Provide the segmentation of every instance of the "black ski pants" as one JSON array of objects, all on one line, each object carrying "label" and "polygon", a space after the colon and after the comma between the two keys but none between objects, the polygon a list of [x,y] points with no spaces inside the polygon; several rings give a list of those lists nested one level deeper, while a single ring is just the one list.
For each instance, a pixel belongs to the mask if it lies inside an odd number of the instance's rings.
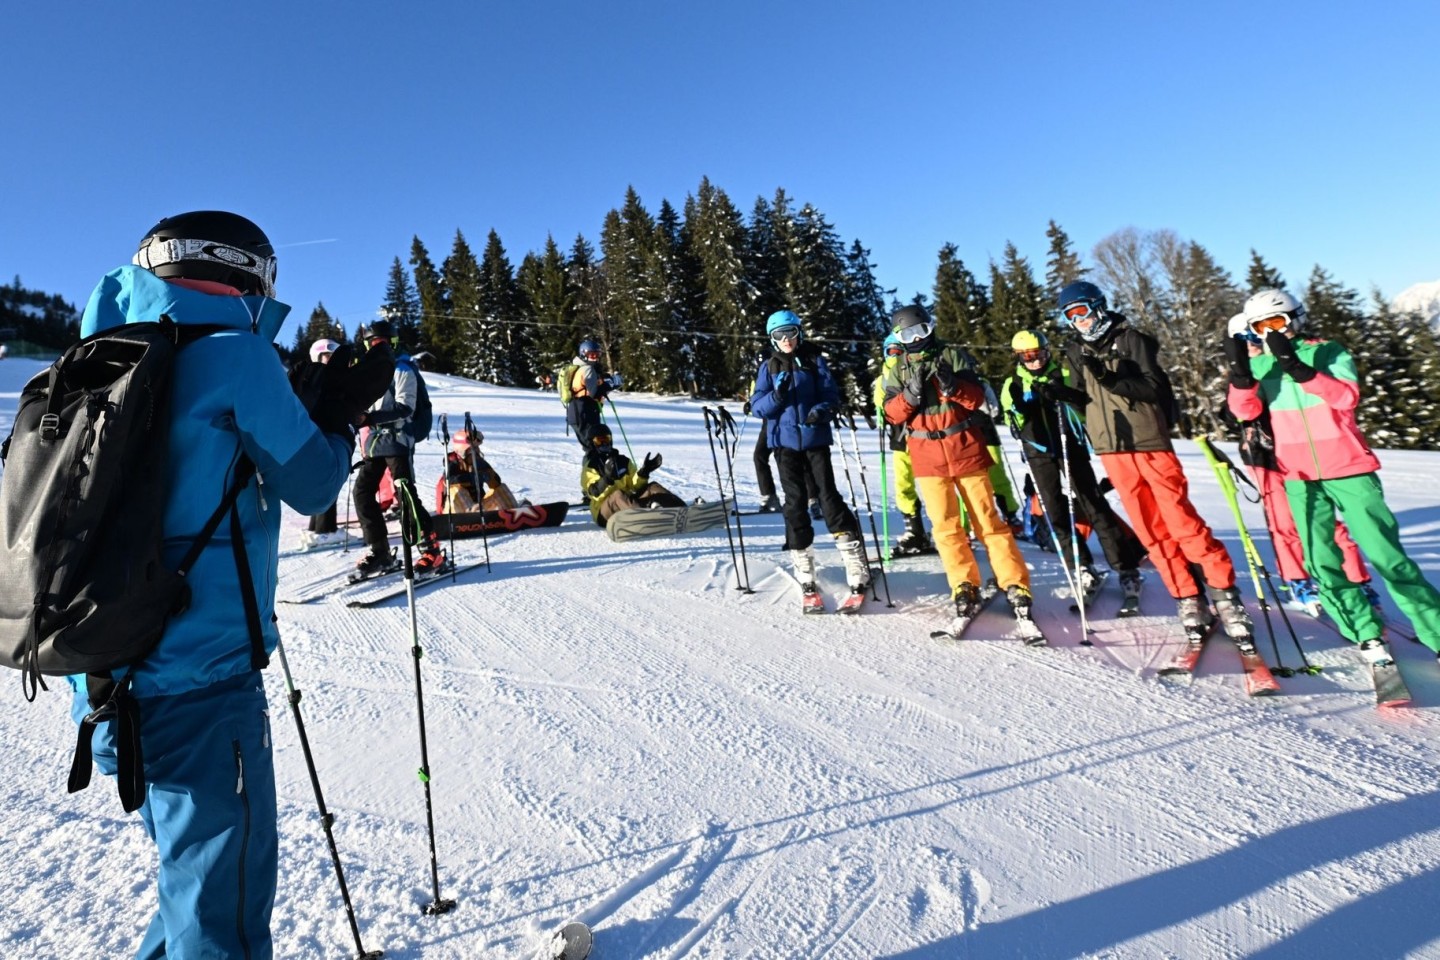
[{"label": "black ski pants", "polygon": [[814,485],[827,527],[831,534],[848,533],[858,539],[860,535],[858,521],[837,490],[831,459],[831,451],[829,446],[801,451],[782,448],[777,451],[780,482],[784,494],[783,515],[785,519],[787,549],[805,549],[814,542],[814,531],[808,509],[810,483]]},{"label": "black ski pants", "polygon": [[[1145,555],[1145,548],[1123,523],[1100,491],[1091,460],[1085,456],[1074,456],[1069,459],[1075,502],[1073,512],[1064,495],[1063,461],[1057,457],[1032,454],[1028,462],[1035,486],[1047,513],[1059,557],[1069,566],[1073,565],[1074,551],[1071,524],[1072,515],[1090,523],[1099,539],[1108,564],[1117,571],[1136,568]],[[1085,539],[1078,540],[1079,562],[1084,566],[1093,565],[1093,555]]]},{"label": "black ski pants", "polygon": [[[753,458],[758,488],[762,499],[777,496],[777,489],[770,465],[771,456],[778,452],[768,445],[768,431],[763,420],[761,424],[754,449]],[[805,478],[808,500],[818,500],[818,494],[814,480],[810,473],[806,471]]]},{"label": "black ski pants", "polygon": [[389,469],[399,497],[399,484],[402,479],[410,482],[414,497],[415,518],[423,534],[428,536],[433,530],[433,522],[425,506],[423,493],[415,487],[411,455],[379,457],[364,460],[356,471],[353,485],[355,508],[364,540],[373,555],[383,555],[389,552],[388,534],[384,513],[376,497],[385,471]]}]

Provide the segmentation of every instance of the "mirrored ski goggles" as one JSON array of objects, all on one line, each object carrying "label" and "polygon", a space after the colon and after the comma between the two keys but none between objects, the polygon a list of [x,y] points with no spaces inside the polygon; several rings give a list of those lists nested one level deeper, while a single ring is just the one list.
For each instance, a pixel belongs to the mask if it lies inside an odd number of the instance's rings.
[{"label": "mirrored ski goggles", "polygon": [[896,344],[891,344],[886,347],[885,354],[889,357],[897,357],[903,355],[905,351],[902,345]]},{"label": "mirrored ski goggles", "polygon": [[798,340],[801,334],[801,330],[799,326],[793,325],[786,325],[775,328],[770,335],[773,342],[790,341]]},{"label": "mirrored ski goggles", "polygon": [[1283,331],[1290,326],[1290,317],[1281,313],[1250,322],[1250,328],[1257,336],[1262,337],[1270,331]]},{"label": "mirrored ski goggles", "polygon": [[182,239],[166,240],[153,240],[136,252],[132,259],[132,264],[151,270],[158,266],[185,261],[198,261],[222,264],[255,277],[261,282],[261,294],[274,298],[277,262],[274,256],[261,258],[247,251],[211,241]]},{"label": "mirrored ski goggles", "polygon": [[926,321],[921,321],[893,331],[897,339],[903,344],[908,345],[922,341],[931,336],[934,330],[934,322]]},{"label": "mirrored ski goggles", "polygon": [[1082,301],[1077,301],[1064,307],[1063,314],[1066,320],[1073,324],[1097,316],[1092,304]]},{"label": "mirrored ski goggles", "polygon": [[1033,363],[1039,361],[1045,361],[1049,359],[1049,351],[1045,348],[1034,348],[1024,350],[1016,351],[1016,355],[1019,360],[1024,363]]}]

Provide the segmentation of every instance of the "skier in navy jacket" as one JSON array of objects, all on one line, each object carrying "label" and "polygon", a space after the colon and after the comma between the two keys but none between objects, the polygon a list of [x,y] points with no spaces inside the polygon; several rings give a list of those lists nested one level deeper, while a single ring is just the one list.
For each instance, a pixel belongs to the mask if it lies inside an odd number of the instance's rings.
[{"label": "skier in navy jacket", "polygon": [[[132,671],[132,691],[139,705],[146,791],[140,815],[158,850],[158,908],[136,952],[139,959],[221,957],[267,960],[274,955],[269,926],[277,879],[277,819],[273,762],[263,682],[252,656],[252,633],[237,578],[248,575],[258,601],[261,642],[267,655],[279,641],[273,614],[281,501],[303,514],[317,514],[332,503],[345,481],[354,444],[352,427],[369,400],[339,397],[330,387],[309,395],[311,412],[293,390],[272,342],[290,308],[274,299],[275,258],[269,241],[255,224],[235,214],[204,210],[165,219],[145,235],[133,263],[105,275],[85,306],[81,334],[167,315],[177,323],[228,327],[188,345],[176,355],[169,432],[171,459],[163,524],[167,562],[175,565],[218,504],[243,453],[259,470],[236,501],[249,569],[240,572],[226,524],[206,544],[187,579],[191,594],[189,608],[171,617],[155,650]],[[104,721],[92,736],[96,764],[109,775],[116,773],[113,721]],[[332,385],[366,376],[383,391],[391,373],[374,363],[335,371]],[[90,711],[83,678],[71,678],[77,720]]]}]

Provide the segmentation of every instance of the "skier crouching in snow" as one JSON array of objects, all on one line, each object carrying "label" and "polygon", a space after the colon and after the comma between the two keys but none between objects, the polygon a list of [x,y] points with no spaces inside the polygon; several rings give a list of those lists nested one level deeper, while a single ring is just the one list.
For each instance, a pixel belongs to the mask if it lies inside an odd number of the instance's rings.
[{"label": "skier crouching in snow", "polygon": [[477,430],[473,434],[474,444],[472,449],[472,435],[462,429],[454,432],[452,438],[453,448],[447,455],[446,473],[436,483],[436,512],[448,514],[516,508],[517,501],[512,491],[502,481],[498,473],[478,451],[484,434]]},{"label": "skier crouching in snow", "polygon": [[[1099,578],[1093,566],[1093,557],[1083,534],[1072,542],[1071,516],[1087,518],[1099,538],[1109,565],[1118,572],[1123,593],[1138,597],[1142,578],[1137,568],[1144,556],[1144,547],[1108,504],[1101,492],[1089,457],[1083,428],[1069,419],[1079,416],[1070,407],[1088,402],[1086,394],[1069,385],[1071,374],[1052,353],[1043,332],[1022,329],[1010,341],[1016,360],[1015,374],[1005,380],[1000,399],[1010,425],[1022,445],[1035,484],[1050,521],[1051,531],[1059,558],[1070,568],[1078,552],[1080,568],[1072,571],[1082,594],[1093,592]],[[1063,490],[1068,469],[1072,500],[1068,505]]]},{"label": "skier crouching in snow", "polygon": [[932,523],[934,542],[943,562],[958,618],[970,619],[978,612],[982,576],[965,530],[961,507],[963,501],[973,526],[984,545],[994,575],[1018,619],[1029,620],[1032,601],[1028,571],[1010,525],[1000,514],[989,472],[994,462],[976,412],[985,404],[985,388],[967,366],[960,350],[938,341],[930,315],[916,304],[899,309],[892,317],[893,331],[905,350],[898,363],[884,370],[885,418],[888,423],[906,425],[907,444],[919,492]]},{"label": "skier crouching in snow", "polygon": [[662,456],[658,453],[649,454],[638,468],[614,447],[610,428],[602,422],[589,427],[590,447],[582,467],[582,489],[588,495],[592,519],[603,528],[613,514],[626,510],[639,509],[685,507],[685,501],[649,476],[662,465]]},{"label": "skier crouching in snow", "polygon": [[1440,653],[1440,595],[1401,545],[1397,520],[1385,502],[1378,474],[1380,463],[1366,443],[1354,416],[1359,399],[1358,378],[1352,356],[1336,342],[1300,338],[1306,317],[1303,305],[1284,291],[1262,290],[1248,299],[1242,312],[1252,333],[1263,338],[1266,354],[1251,358],[1242,339],[1227,336],[1225,349],[1230,371],[1228,407],[1239,420],[1256,420],[1266,408],[1270,411],[1277,465],[1284,476],[1287,498],[1298,527],[1307,567],[1318,583],[1322,602],[1345,637],[1358,645],[1368,661],[1382,663],[1392,659],[1383,638],[1383,625],[1360,585],[1346,576],[1344,555],[1335,538],[1336,512],[1342,513],[1353,537],[1426,647]]},{"label": "skier crouching in snow", "polygon": [[1091,442],[1122,501],[1132,525],[1176,604],[1183,627],[1194,635],[1209,629],[1214,619],[1189,564],[1199,566],[1226,634],[1239,641],[1250,642],[1254,628],[1240,595],[1231,558],[1189,500],[1187,479],[1169,437],[1176,406],[1169,378],[1159,364],[1156,338],[1129,327],[1125,315],[1109,309],[1104,295],[1093,283],[1078,281],[1065,287],[1058,296],[1062,325],[1072,327],[1080,337],[1068,344],[1067,355],[1078,386],[1088,395],[1087,421]]},{"label": "skier crouching in snow", "polygon": [[830,450],[833,440],[830,424],[839,402],[839,390],[818,348],[804,340],[799,316],[789,310],[780,310],[768,317],[766,329],[776,352],[759,367],[751,400],[752,414],[764,419],[770,448],[776,450],[786,529],[785,547],[790,551],[796,576],[808,601],[819,598],[812,518],[808,510],[808,486],[813,482],[826,524],[840,551],[851,596],[863,595],[870,584],[857,519],[836,489]]}]

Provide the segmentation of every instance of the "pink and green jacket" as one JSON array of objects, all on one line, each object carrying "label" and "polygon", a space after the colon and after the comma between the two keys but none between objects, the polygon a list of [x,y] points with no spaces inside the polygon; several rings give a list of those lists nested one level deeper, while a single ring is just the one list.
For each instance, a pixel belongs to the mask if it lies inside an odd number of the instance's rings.
[{"label": "pink and green jacket", "polygon": [[1282,372],[1273,356],[1266,354],[1250,358],[1250,367],[1257,384],[1249,388],[1228,387],[1228,404],[1232,413],[1242,421],[1256,420],[1267,407],[1270,411],[1277,463],[1285,479],[1314,480],[1338,479],[1377,471],[1380,465],[1356,423],[1355,412],[1359,399],[1358,376],[1351,355],[1337,342],[1321,340],[1296,340],[1296,357],[1317,371],[1315,378],[1301,384]]}]

